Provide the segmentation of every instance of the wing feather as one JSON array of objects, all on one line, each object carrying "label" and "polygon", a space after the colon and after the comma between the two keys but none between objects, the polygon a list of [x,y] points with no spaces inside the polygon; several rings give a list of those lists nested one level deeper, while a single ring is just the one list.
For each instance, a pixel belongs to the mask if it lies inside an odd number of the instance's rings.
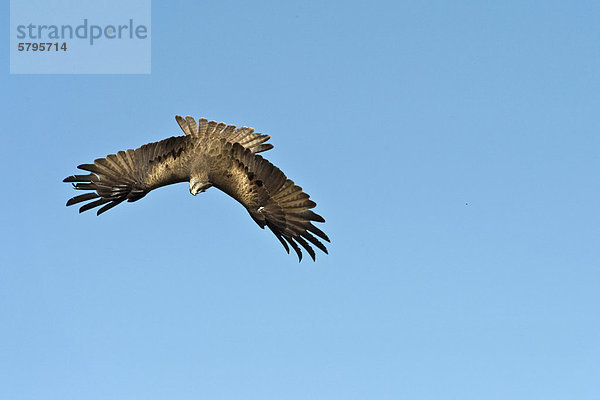
[{"label": "wing feather", "polygon": [[309,199],[309,195],[287,178],[281,170],[265,159],[238,143],[233,144],[222,138],[221,145],[221,154],[215,158],[215,167],[209,176],[212,184],[236,199],[247,209],[253,219],[261,228],[268,227],[282,244],[288,253],[290,247],[295,251],[299,259],[302,260],[302,247],[314,260],[316,256],[311,244],[327,254],[327,248],[319,239],[329,242],[327,235],[313,225],[312,222],[324,222],[324,218],[310,210],[316,206],[315,202]]},{"label": "wing feather", "polygon": [[91,202],[90,202],[80,207],[79,212],[81,213],[88,210],[98,206],[102,205],[111,201],[112,200],[101,198],[95,201]]},{"label": "wing feather", "polygon": [[300,260],[301,262],[303,256],[301,251],[297,244],[295,243],[294,238],[290,237],[292,236],[287,236],[283,235],[284,239],[288,242],[297,254],[300,263]]},{"label": "wing feather", "polygon": [[88,193],[76,196],[68,200],[67,205],[68,206],[82,202],[100,197],[97,193],[93,192],[94,193]]},{"label": "wing feather", "polygon": [[90,200],[92,201],[80,207],[79,211],[83,212],[96,207],[102,206],[97,213],[99,215],[126,200],[130,202],[138,200],[155,188],[173,183],[189,180],[189,168],[184,151],[188,148],[189,140],[187,136],[169,138],[159,142],[146,144],[135,150],[120,151],[102,158],[96,159],[93,164],[81,164],[78,168],[92,173],[85,175],[75,175],[65,178],[64,182],[73,183],[75,189],[91,191],[85,194],[76,196],[67,201],[67,206]]}]

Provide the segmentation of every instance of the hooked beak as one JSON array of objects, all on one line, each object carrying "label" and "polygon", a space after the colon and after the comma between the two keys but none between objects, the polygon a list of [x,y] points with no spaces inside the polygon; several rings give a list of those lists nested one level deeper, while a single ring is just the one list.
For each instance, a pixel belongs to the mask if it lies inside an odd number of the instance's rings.
[{"label": "hooked beak", "polygon": [[190,186],[189,189],[191,194],[195,196],[200,193],[204,192],[204,191],[212,186],[210,183],[200,182],[195,181],[197,182],[190,182]]}]

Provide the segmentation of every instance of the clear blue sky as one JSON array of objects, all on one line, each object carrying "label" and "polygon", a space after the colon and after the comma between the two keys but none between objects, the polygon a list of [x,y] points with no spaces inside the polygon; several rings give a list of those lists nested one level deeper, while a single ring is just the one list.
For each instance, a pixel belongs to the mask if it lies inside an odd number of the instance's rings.
[{"label": "clear blue sky", "polygon": [[[600,6],[595,1],[415,2],[154,2],[152,12],[152,75],[9,75],[8,48],[3,50],[2,107],[0,302],[0,398],[5,399],[528,399],[600,399]],[[100,217],[63,205],[75,192],[60,180],[76,171],[75,166],[110,153],[180,134],[173,115],[188,114],[251,127],[271,135],[275,148],[264,155],[307,191],[328,223],[322,226],[332,239],[329,255],[299,264],[268,231],[261,231],[239,204],[214,188],[194,198],[185,184],[159,189],[137,203],[120,205]],[[4,4],[2,20],[8,23],[8,4]]]}]

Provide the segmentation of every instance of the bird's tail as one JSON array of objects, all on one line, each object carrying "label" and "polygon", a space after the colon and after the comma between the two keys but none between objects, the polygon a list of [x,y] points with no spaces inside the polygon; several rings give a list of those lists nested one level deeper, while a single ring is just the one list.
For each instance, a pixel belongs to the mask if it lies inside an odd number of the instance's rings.
[{"label": "bird's tail", "polygon": [[269,135],[254,133],[254,128],[244,126],[236,129],[236,125],[228,125],[222,122],[218,123],[215,121],[209,121],[205,118],[198,119],[198,122],[191,116],[182,117],[178,115],[176,120],[182,130],[186,135],[193,136],[199,136],[219,138],[224,138],[232,144],[238,143],[253,153],[264,152],[274,147],[269,143],[263,143],[270,139]]}]

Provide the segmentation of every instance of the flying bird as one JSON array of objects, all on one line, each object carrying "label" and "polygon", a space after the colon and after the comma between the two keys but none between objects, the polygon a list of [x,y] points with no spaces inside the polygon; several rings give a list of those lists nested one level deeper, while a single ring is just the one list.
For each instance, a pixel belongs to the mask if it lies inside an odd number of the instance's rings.
[{"label": "flying bird", "polygon": [[326,221],[312,210],[317,204],[278,168],[258,154],[274,147],[271,143],[264,143],[270,139],[269,135],[255,133],[253,128],[232,126],[202,118],[197,121],[192,117],[176,116],[176,121],[186,135],[170,138],[106,156],[95,160],[93,164],[83,164],[76,167],[90,174],[68,176],[63,182],[72,182],[74,189],[88,192],[68,199],[67,206],[85,202],[79,209],[79,213],[98,207],[97,216],[125,201],[132,202],[140,199],[156,188],[182,182],[189,182],[189,192],[195,196],[213,186],[228,194],[244,206],[254,221],[262,228],[268,227],[279,240],[288,253],[290,245],[301,262],[302,254],[300,246],[305,249],[314,261],[316,257],[311,244],[327,254],[327,248],[319,239],[330,242],[329,237],[312,223]]}]

